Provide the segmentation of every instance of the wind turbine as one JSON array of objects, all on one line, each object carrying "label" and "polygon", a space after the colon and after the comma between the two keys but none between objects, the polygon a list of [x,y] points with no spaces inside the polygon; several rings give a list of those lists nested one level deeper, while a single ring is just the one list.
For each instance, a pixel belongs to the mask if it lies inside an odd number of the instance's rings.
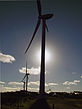
[{"label": "wind turbine", "polygon": [[20,81],[23,82],[23,89],[25,92],[25,81],[24,80]]},{"label": "wind turbine", "polygon": [[[26,62],[26,73],[23,79],[22,80],[22,81],[24,84],[25,85],[25,82],[24,81],[26,77],[26,89],[27,92],[28,82],[28,76],[31,74],[27,73],[27,60]],[[25,86],[24,86],[24,87],[25,87]]]},{"label": "wind turbine", "polygon": [[40,78],[40,88],[39,92],[41,95],[45,94],[45,42],[46,28],[48,32],[48,28],[46,24],[46,20],[50,19],[51,17],[52,19],[53,14],[48,14],[42,15],[41,6],[40,0],[37,0],[38,16],[38,19],[36,27],[31,40],[25,52],[26,54],[32,42],[39,27],[42,20],[42,36],[41,49],[41,65]]}]

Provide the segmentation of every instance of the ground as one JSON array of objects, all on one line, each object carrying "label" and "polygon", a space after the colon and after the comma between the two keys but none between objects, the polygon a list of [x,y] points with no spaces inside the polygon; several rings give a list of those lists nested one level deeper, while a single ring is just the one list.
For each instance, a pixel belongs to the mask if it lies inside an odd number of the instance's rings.
[{"label": "ground", "polygon": [[27,94],[23,92],[24,93],[17,92],[15,93],[5,93],[1,94],[1,109],[82,109],[82,98],[80,97],[74,98],[76,97],[69,97],[55,96],[47,95],[46,97],[42,98],[41,98],[35,93],[33,93]]}]

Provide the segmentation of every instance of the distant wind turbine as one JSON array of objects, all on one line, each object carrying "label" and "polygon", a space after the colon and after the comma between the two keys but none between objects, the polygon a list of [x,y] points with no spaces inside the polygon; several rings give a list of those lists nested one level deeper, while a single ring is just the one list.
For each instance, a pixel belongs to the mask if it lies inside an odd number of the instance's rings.
[{"label": "distant wind turbine", "polygon": [[25,81],[24,80],[20,81],[23,82],[23,89],[25,92]]},{"label": "distant wind turbine", "polygon": [[[22,80],[23,84],[24,83],[24,90],[25,88],[25,84],[26,82],[26,90],[27,92],[28,82],[28,76],[31,74],[27,73],[27,60],[26,62],[26,73],[23,79]],[[25,83],[24,81],[26,77],[26,81]]]},{"label": "distant wind turbine", "polygon": [[42,20],[42,37],[41,50],[41,65],[40,78],[40,90],[39,91],[41,95],[45,94],[45,37],[46,33],[45,35],[46,31],[45,30],[49,31],[48,30],[48,28],[46,24],[46,20],[50,19],[51,17],[52,19],[53,14],[48,14],[42,15],[41,6],[40,0],[37,0],[37,1],[38,15],[39,13],[37,24],[34,32],[31,40],[25,52],[26,54],[32,42],[39,27]]}]

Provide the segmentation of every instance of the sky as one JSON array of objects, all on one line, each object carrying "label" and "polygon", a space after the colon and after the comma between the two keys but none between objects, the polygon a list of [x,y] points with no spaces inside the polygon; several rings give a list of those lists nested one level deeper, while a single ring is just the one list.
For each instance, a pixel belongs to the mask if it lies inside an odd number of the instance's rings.
[{"label": "sky", "polygon": [[[40,62],[38,59],[37,54],[40,49],[41,45],[41,40],[42,28],[41,24],[31,46],[27,54],[24,54],[25,50],[27,47],[34,31],[37,22],[38,16],[38,14],[36,0],[28,0],[30,1],[12,2],[1,2],[0,0],[0,91],[12,91],[21,90],[23,86],[22,82],[21,81],[25,74],[25,69],[26,59],[27,61],[28,71],[30,74],[29,79],[28,90],[31,91],[38,91],[39,89],[39,81],[40,75],[39,77],[40,71]],[[52,92],[53,91],[64,91],[68,92],[77,91],[82,91],[82,1],[80,0],[41,0],[42,10],[42,14],[51,13],[49,14],[54,14],[53,18],[46,21],[49,31],[50,32],[46,32],[46,48],[50,54],[50,58],[51,59],[46,62],[46,75],[45,73],[46,81],[45,86],[47,92],[50,88]]]}]

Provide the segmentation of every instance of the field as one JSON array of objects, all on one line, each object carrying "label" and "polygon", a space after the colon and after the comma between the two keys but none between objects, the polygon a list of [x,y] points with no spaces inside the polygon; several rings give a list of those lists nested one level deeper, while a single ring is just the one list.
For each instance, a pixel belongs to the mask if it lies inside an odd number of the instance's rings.
[{"label": "field", "polygon": [[82,99],[66,98],[56,98],[52,97],[54,98],[50,97],[47,99],[48,104],[49,104],[51,109],[53,109],[53,103],[54,105],[54,109],[82,109]]},{"label": "field", "polygon": [[[41,102],[40,104],[40,100],[37,94],[35,93],[26,94],[26,93],[17,92],[15,93],[5,93],[1,94],[1,109],[36,109],[34,108],[38,109],[37,105],[38,104],[40,108],[39,109],[44,109],[43,106],[46,107],[43,105],[47,105],[42,103],[45,103],[43,102],[42,102],[43,100]],[[45,101],[46,99],[46,102],[49,107],[49,109],[82,109],[82,98],[65,97],[60,97],[47,95]]]}]

